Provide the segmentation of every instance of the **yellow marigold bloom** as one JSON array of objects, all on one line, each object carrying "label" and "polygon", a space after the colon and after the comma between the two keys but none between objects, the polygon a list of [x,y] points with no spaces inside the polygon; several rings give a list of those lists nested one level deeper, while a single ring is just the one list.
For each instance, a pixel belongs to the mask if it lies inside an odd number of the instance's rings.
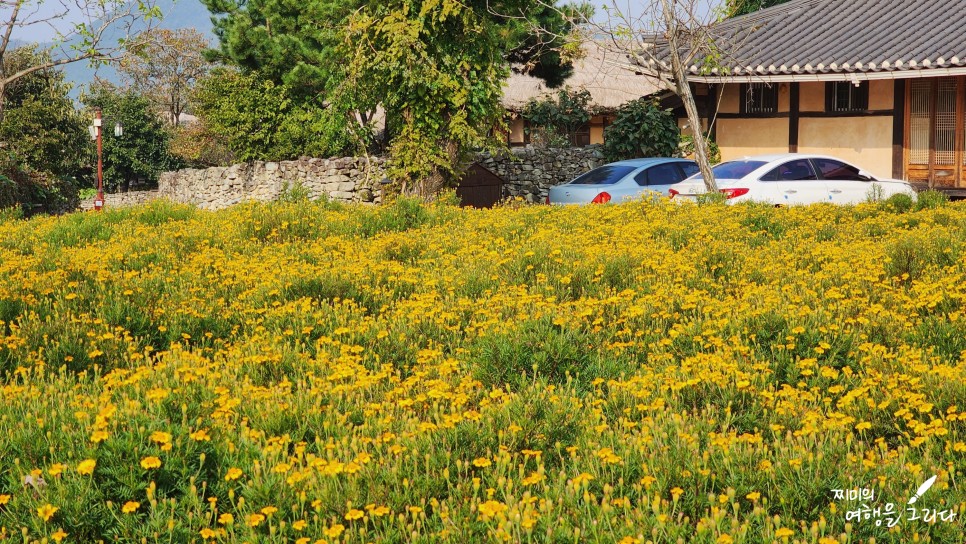
[{"label": "yellow marigold bloom", "polygon": [[716,540],[716,544],[733,544],[734,540],[729,534],[721,534]]},{"label": "yellow marigold bloom", "polygon": [[225,476],[225,480],[228,481],[236,480],[243,475],[243,471],[238,468],[233,467],[229,468]]},{"label": "yellow marigold bloom", "polygon": [[99,430],[93,432],[89,440],[94,443],[104,442],[109,436],[106,431]]},{"label": "yellow marigold bloom", "polygon": [[205,539],[209,539],[217,537],[217,533],[213,530],[209,528],[203,528],[200,532],[200,536]]},{"label": "yellow marigold bloom", "polygon": [[522,484],[526,486],[534,485],[544,480],[545,480],[545,475],[535,472],[523,479]]},{"label": "yellow marigold bloom", "polygon": [[278,508],[277,508],[273,506],[266,506],[260,510],[264,515],[269,516],[270,516],[278,511]]},{"label": "yellow marigold bloom", "polygon": [[144,469],[148,470],[161,467],[162,463],[158,457],[152,456],[148,456],[141,460],[140,464]]},{"label": "yellow marigold bloom", "polygon": [[751,492],[746,495],[747,500],[756,501],[760,498],[760,493],[758,492]]},{"label": "yellow marigold bloom", "polygon": [[170,442],[172,437],[170,433],[161,431],[155,431],[149,436],[150,440],[156,443],[162,444],[166,444]]},{"label": "yellow marigold bloom", "polygon": [[210,436],[206,430],[202,429],[189,434],[189,436],[192,440],[199,441],[210,441]]},{"label": "yellow marigold bloom", "polygon": [[856,425],[855,429],[858,431],[861,431],[869,429],[872,427],[871,423],[866,421],[863,421]]},{"label": "yellow marigold bloom", "polygon": [[796,533],[793,530],[783,527],[776,531],[775,536],[778,538],[783,538],[792,536]]},{"label": "yellow marigold bloom", "polygon": [[64,464],[59,463],[55,463],[48,469],[48,473],[53,477],[59,476],[65,468]]},{"label": "yellow marigold bloom", "polygon": [[65,539],[69,534],[59,528],[56,532],[51,535],[51,537],[54,541],[58,543]]},{"label": "yellow marigold bloom", "polygon": [[227,512],[221,514],[218,518],[218,523],[225,525],[229,525],[234,522],[234,518],[232,514]]},{"label": "yellow marigold bloom", "polygon": [[92,474],[96,466],[96,461],[93,459],[86,459],[80,463],[77,468],[77,472],[82,475],[88,475]]},{"label": "yellow marigold bloom", "polygon": [[480,458],[475,459],[472,464],[477,467],[482,468],[489,466],[493,463],[487,458],[480,457]]},{"label": "yellow marigold bloom", "polygon": [[304,520],[298,520],[294,522],[291,525],[294,530],[300,531],[302,530],[307,526],[307,522]]},{"label": "yellow marigold bloom", "polygon": [[364,516],[364,512],[360,510],[356,509],[351,509],[344,515],[345,519],[351,521],[355,520],[360,519]]},{"label": "yellow marigold bloom", "polygon": [[411,514],[416,515],[422,512],[424,510],[420,507],[416,506],[409,506],[407,509]]},{"label": "yellow marigold bloom", "polygon": [[310,538],[306,537],[300,537],[302,538],[298,538],[295,542],[295,544],[307,544],[312,541],[311,540]]},{"label": "yellow marigold bloom", "polygon": [[36,509],[38,516],[46,522],[50,520],[50,518],[60,509],[57,507],[55,507],[48,503]]},{"label": "yellow marigold bloom", "polygon": [[672,496],[675,500],[683,494],[683,489],[679,487],[675,487],[671,489],[671,494]]},{"label": "yellow marigold bloom", "polygon": [[380,517],[387,515],[392,511],[386,506],[380,506],[373,508],[370,512],[373,516]]},{"label": "yellow marigold bloom", "polygon": [[574,477],[572,481],[572,485],[576,488],[578,488],[585,483],[592,481],[594,478],[593,476],[585,472]]},{"label": "yellow marigold bloom", "polygon": [[246,521],[247,525],[251,527],[255,527],[259,525],[263,521],[265,520],[265,515],[258,513],[248,514]]},{"label": "yellow marigold bloom", "polygon": [[336,538],[344,532],[345,528],[342,524],[335,524],[325,529],[324,533],[326,537],[332,538]]},{"label": "yellow marigold bloom", "polygon": [[7,494],[0,494],[0,505],[3,505],[8,503],[11,497],[11,495]]},{"label": "yellow marigold bloom", "polygon": [[135,512],[140,507],[140,503],[135,501],[129,501],[124,504],[122,508],[122,512],[126,514]]},{"label": "yellow marigold bloom", "polygon": [[501,502],[490,500],[479,505],[479,511],[483,519],[490,519],[502,513],[507,510],[507,506]]}]

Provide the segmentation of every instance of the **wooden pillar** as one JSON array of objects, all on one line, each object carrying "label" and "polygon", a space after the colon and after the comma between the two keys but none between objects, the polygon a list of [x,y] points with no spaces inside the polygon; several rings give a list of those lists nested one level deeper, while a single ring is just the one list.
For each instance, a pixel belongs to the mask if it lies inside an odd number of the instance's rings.
[{"label": "wooden pillar", "polygon": [[706,111],[709,130],[709,139],[716,142],[716,122],[719,86],[715,84],[708,84],[707,104]]},{"label": "wooden pillar", "polygon": [[800,84],[793,81],[790,85],[790,102],[789,125],[789,134],[788,138],[789,146],[789,152],[795,153],[798,152],[799,140],[800,106]]},{"label": "wooden pillar", "polygon": [[905,137],[904,131],[906,123],[904,116],[906,109],[906,80],[898,79],[894,81],[893,128],[892,161],[892,177],[896,179],[902,179],[904,176],[904,171],[905,151],[904,147]]}]

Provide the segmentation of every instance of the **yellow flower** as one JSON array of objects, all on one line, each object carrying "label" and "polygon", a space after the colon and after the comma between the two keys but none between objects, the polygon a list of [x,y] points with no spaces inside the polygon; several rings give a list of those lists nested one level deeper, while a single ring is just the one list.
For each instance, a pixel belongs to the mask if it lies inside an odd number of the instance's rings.
[{"label": "yellow flower", "polygon": [[150,435],[149,439],[156,443],[163,444],[168,444],[171,440],[171,434],[167,432],[159,431],[155,431]]},{"label": "yellow flower", "polygon": [[8,503],[11,497],[11,495],[7,494],[0,494],[0,505],[4,505]]},{"label": "yellow flower", "polygon": [[100,430],[93,432],[90,438],[90,442],[97,443],[105,441],[109,436],[107,432]]},{"label": "yellow flower", "polygon": [[162,465],[161,461],[158,457],[152,456],[148,456],[141,460],[140,464],[144,469],[148,470],[161,467]]},{"label": "yellow flower", "polygon": [[233,467],[229,468],[225,476],[225,480],[228,481],[236,480],[243,475],[243,471],[237,468]]},{"label": "yellow flower", "polygon": [[729,534],[721,534],[716,540],[716,544],[733,544],[734,540]]},{"label": "yellow flower", "polygon": [[230,525],[234,522],[234,518],[232,514],[227,512],[221,514],[218,518],[218,523],[224,525]]},{"label": "yellow flower", "polygon": [[869,429],[872,427],[871,423],[866,421],[863,421],[856,425],[855,429],[858,431],[861,431]]},{"label": "yellow flower", "polygon": [[330,538],[335,538],[341,535],[344,531],[345,527],[340,524],[335,524],[330,527],[324,530],[324,535]]},{"label": "yellow flower", "polygon": [[473,461],[473,465],[480,468],[483,468],[491,465],[491,461],[487,458],[481,457],[479,458],[478,458]]},{"label": "yellow flower", "polygon": [[746,495],[747,499],[751,501],[757,501],[760,497],[760,493],[758,492],[751,492]]},{"label": "yellow flower", "polygon": [[374,516],[381,517],[390,513],[390,509],[386,506],[379,506],[374,508],[369,512]]},{"label": "yellow flower", "polygon": [[573,488],[578,488],[584,484],[593,480],[595,480],[593,476],[585,472],[574,477],[572,481]]},{"label": "yellow flower", "polygon": [[205,539],[209,539],[217,537],[217,533],[213,530],[209,528],[203,528],[200,532],[200,536]]},{"label": "yellow flower", "polygon": [[674,500],[677,500],[683,493],[684,492],[682,488],[678,487],[675,487],[671,489],[671,494]]},{"label": "yellow flower", "polygon": [[247,516],[246,522],[250,527],[254,527],[258,526],[261,522],[265,520],[264,514],[254,513]]},{"label": "yellow flower", "polygon": [[59,543],[60,542],[69,535],[68,534],[68,533],[59,528],[56,532],[51,535],[51,537],[54,541]]},{"label": "yellow flower", "polygon": [[60,509],[57,507],[55,507],[48,503],[41,507],[37,508],[37,512],[38,516],[44,520],[45,522],[50,520],[50,518]]},{"label": "yellow flower", "polygon": [[80,463],[77,468],[77,472],[82,475],[88,475],[92,474],[96,466],[96,461],[93,459],[86,459]]},{"label": "yellow flower", "polygon": [[189,434],[189,436],[192,440],[199,441],[210,441],[210,436],[206,430],[202,429]]},{"label": "yellow flower", "polygon": [[501,502],[490,500],[479,505],[479,511],[483,519],[490,519],[502,513],[507,510],[507,506]]},{"label": "yellow flower", "polygon": [[782,527],[776,531],[775,536],[778,538],[783,538],[792,536],[796,533],[792,530],[787,528]]},{"label": "yellow flower", "polygon": [[48,473],[53,477],[59,476],[66,467],[60,463],[56,463],[48,469]]},{"label": "yellow flower", "polygon": [[278,508],[277,508],[273,506],[266,506],[260,510],[263,514],[270,517],[270,516],[278,511]]},{"label": "yellow flower", "polygon": [[424,510],[420,507],[416,506],[409,506],[407,509],[411,514],[416,515],[422,512]]},{"label": "yellow flower", "polygon": [[300,531],[302,530],[307,526],[307,522],[304,520],[298,520],[294,522],[291,525],[294,530]]},{"label": "yellow flower", "polygon": [[355,520],[360,519],[364,516],[364,512],[360,510],[356,509],[351,509],[344,515],[345,519],[351,521]]},{"label": "yellow flower", "polygon": [[122,512],[126,514],[135,512],[140,507],[140,503],[135,501],[129,501],[124,504],[122,508]]}]

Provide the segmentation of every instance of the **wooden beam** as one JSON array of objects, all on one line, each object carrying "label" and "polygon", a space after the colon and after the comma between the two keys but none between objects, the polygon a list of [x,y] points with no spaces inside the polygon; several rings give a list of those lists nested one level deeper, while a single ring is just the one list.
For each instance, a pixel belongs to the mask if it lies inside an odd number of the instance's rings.
[{"label": "wooden beam", "polygon": [[798,152],[799,140],[800,97],[800,84],[796,82],[790,83],[790,105],[789,128],[788,143],[789,141],[789,152],[795,153]]},{"label": "wooden beam", "polygon": [[707,115],[707,120],[709,127],[709,137],[712,141],[716,141],[716,130],[717,126],[716,122],[719,88],[719,86],[715,84],[708,84],[707,105],[706,111]]},{"label": "wooden beam", "polygon": [[904,168],[905,156],[904,152],[906,120],[904,114],[906,110],[906,99],[905,97],[906,81],[898,78],[894,83],[893,121],[892,156],[892,177],[896,179],[902,179],[904,175]]}]

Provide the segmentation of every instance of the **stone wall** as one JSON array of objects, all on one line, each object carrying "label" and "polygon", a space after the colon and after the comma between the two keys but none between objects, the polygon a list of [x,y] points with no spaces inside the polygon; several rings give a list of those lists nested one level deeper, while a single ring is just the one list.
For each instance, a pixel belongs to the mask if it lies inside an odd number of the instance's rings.
[{"label": "stone wall", "polygon": [[[179,202],[193,204],[206,209],[219,209],[248,200],[268,201],[277,199],[285,189],[300,183],[314,200],[324,195],[333,201],[377,203],[381,201],[381,182],[384,178],[385,158],[350,157],[329,159],[302,158],[294,161],[256,162],[204,169],[186,169],[162,174],[159,181],[158,195]],[[504,180],[503,197],[522,197],[531,202],[543,202],[551,186],[569,181],[604,162],[598,145],[584,148],[549,149],[529,147],[512,149],[497,156],[480,155],[479,162]]]},{"label": "stone wall", "polygon": [[505,197],[522,197],[531,202],[543,202],[547,196],[550,187],[567,182],[592,169],[605,163],[600,146],[590,146],[581,148],[557,148],[525,147],[511,148],[509,152],[497,156],[481,155],[479,162],[504,180],[503,193]]},{"label": "stone wall", "polygon": [[159,180],[159,194],[174,201],[193,204],[205,209],[219,209],[248,200],[267,201],[275,200],[287,189],[294,188],[299,184],[307,190],[310,198],[317,199],[324,195],[330,199],[346,202],[378,203],[381,199],[380,182],[384,177],[385,158],[348,157],[329,159],[303,158],[292,161],[246,163],[205,169],[188,169],[163,173]]}]

